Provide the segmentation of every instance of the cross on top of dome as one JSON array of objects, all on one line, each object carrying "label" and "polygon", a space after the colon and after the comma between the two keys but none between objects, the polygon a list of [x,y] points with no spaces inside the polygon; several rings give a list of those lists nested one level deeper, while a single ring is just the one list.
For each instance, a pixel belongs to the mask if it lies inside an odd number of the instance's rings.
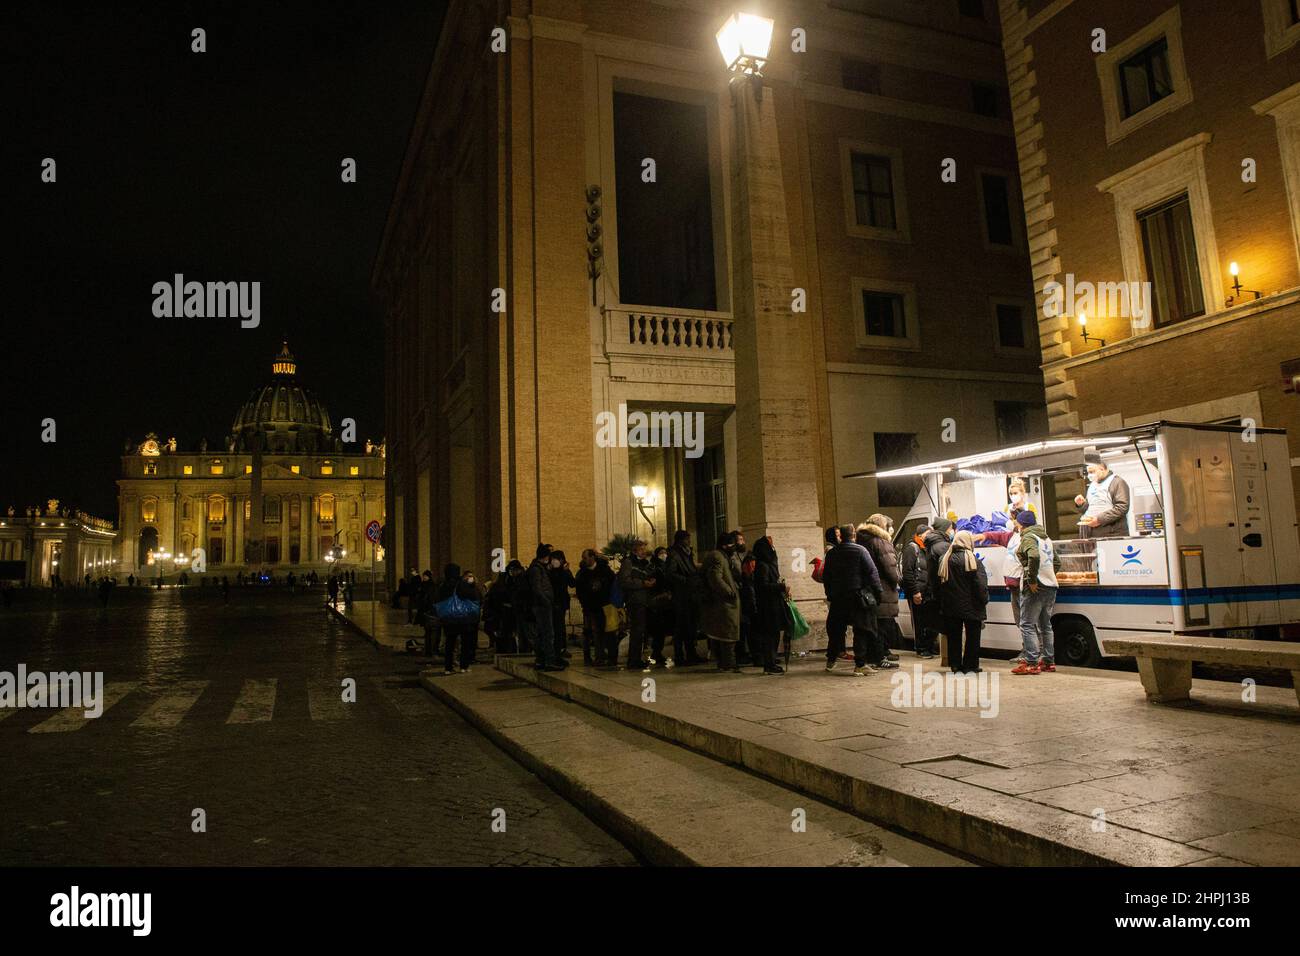
[{"label": "cross on top of dome", "polygon": [[290,351],[287,345],[287,340],[282,340],[282,347],[279,353],[274,359],[272,368],[275,375],[292,376],[296,375],[296,364],[294,356]]}]

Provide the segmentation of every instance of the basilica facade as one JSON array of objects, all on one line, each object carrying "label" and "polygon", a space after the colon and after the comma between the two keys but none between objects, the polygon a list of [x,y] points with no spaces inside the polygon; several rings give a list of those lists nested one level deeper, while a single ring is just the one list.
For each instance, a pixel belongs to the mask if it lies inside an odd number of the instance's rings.
[{"label": "basilica facade", "polygon": [[[371,520],[385,521],[385,450],[382,444],[352,442],[351,434],[336,434],[325,404],[297,380],[297,364],[286,343],[273,361],[270,380],[254,389],[233,418],[231,431],[217,448],[203,440],[192,450],[180,450],[176,438],[161,439],[153,432],[124,449],[119,487],[118,573],[152,578],[191,572],[298,574],[341,567],[366,573],[373,557],[364,530]],[[374,556],[382,570],[383,548]]]}]

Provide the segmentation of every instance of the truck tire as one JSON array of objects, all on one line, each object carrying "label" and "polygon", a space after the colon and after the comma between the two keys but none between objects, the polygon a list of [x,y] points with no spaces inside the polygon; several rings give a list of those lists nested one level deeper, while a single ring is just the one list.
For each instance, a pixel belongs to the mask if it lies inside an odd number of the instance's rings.
[{"label": "truck tire", "polygon": [[1097,665],[1101,657],[1093,627],[1086,619],[1075,617],[1065,617],[1053,621],[1054,640],[1056,663],[1069,666],[1092,667]]}]

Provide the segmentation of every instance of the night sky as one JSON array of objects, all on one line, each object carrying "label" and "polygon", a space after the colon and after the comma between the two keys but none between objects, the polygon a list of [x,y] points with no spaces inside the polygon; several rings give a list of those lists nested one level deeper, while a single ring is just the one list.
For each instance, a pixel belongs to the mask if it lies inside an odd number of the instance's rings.
[{"label": "night sky", "polygon": [[[204,437],[219,448],[249,390],[269,379],[271,360],[285,335],[298,359],[300,381],[324,399],[336,427],[343,416],[356,418],[359,441],[383,437],[382,317],[369,289],[370,272],[439,30],[443,3],[272,3],[36,4],[29,10],[7,2],[0,14],[0,56],[3,60],[3,278],[0,401],[0,511],[52,498],[116,520],[116,486],[123,444],[152,430],[190,450]],[[178,273],[197,281],[261,281],[261,326],[242,329],[238,318],[154,318],[152,287]],[[357,183],[340,182],[343,157],[357,160]],[[190,52],[194,27],[206,29],[207,53]],[[57,161],[57,183],[41,183],[43,158]],[[41,442],[41,420],[56,419],[57,442]]]}]

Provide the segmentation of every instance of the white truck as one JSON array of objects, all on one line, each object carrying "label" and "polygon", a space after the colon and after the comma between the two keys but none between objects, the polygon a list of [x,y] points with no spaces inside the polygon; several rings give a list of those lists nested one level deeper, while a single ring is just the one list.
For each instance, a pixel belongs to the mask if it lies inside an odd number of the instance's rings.
[{"label": "white truck", "polygon": [[[1200,634],[1267,639],[1300,637],[1300,542],[1285,430],[1218,425],[1159,422],[1113,432],[1041,441],[912,467],[873,471],[845,477],[920,478],[922,486],[913,507],[898,527],[894,544],[901,549],[921,526],[940,516],[964,518],[1008,511],[1008,487],[1012,477],[1024,477],[1035,510],[1055,542],[1063,564],[1053,619],[1057,663],[1090,666],[1102,657],[1101,638],[1153,634]],[[1080,539],[1076,516],[1063,512],[1085,485],[1084,453],[1097,451],[1105,464],[1130,485],[1131,501],[1125,536]],[[1004,548],[978,546],[977,550],[989,575],[990,598],[983,647],[1018,650],[1022,640],[1011,618],[1010,593],[1003,583]],[[912,615],[903,612],[898,620],[905,636],[912,637]]]}]

